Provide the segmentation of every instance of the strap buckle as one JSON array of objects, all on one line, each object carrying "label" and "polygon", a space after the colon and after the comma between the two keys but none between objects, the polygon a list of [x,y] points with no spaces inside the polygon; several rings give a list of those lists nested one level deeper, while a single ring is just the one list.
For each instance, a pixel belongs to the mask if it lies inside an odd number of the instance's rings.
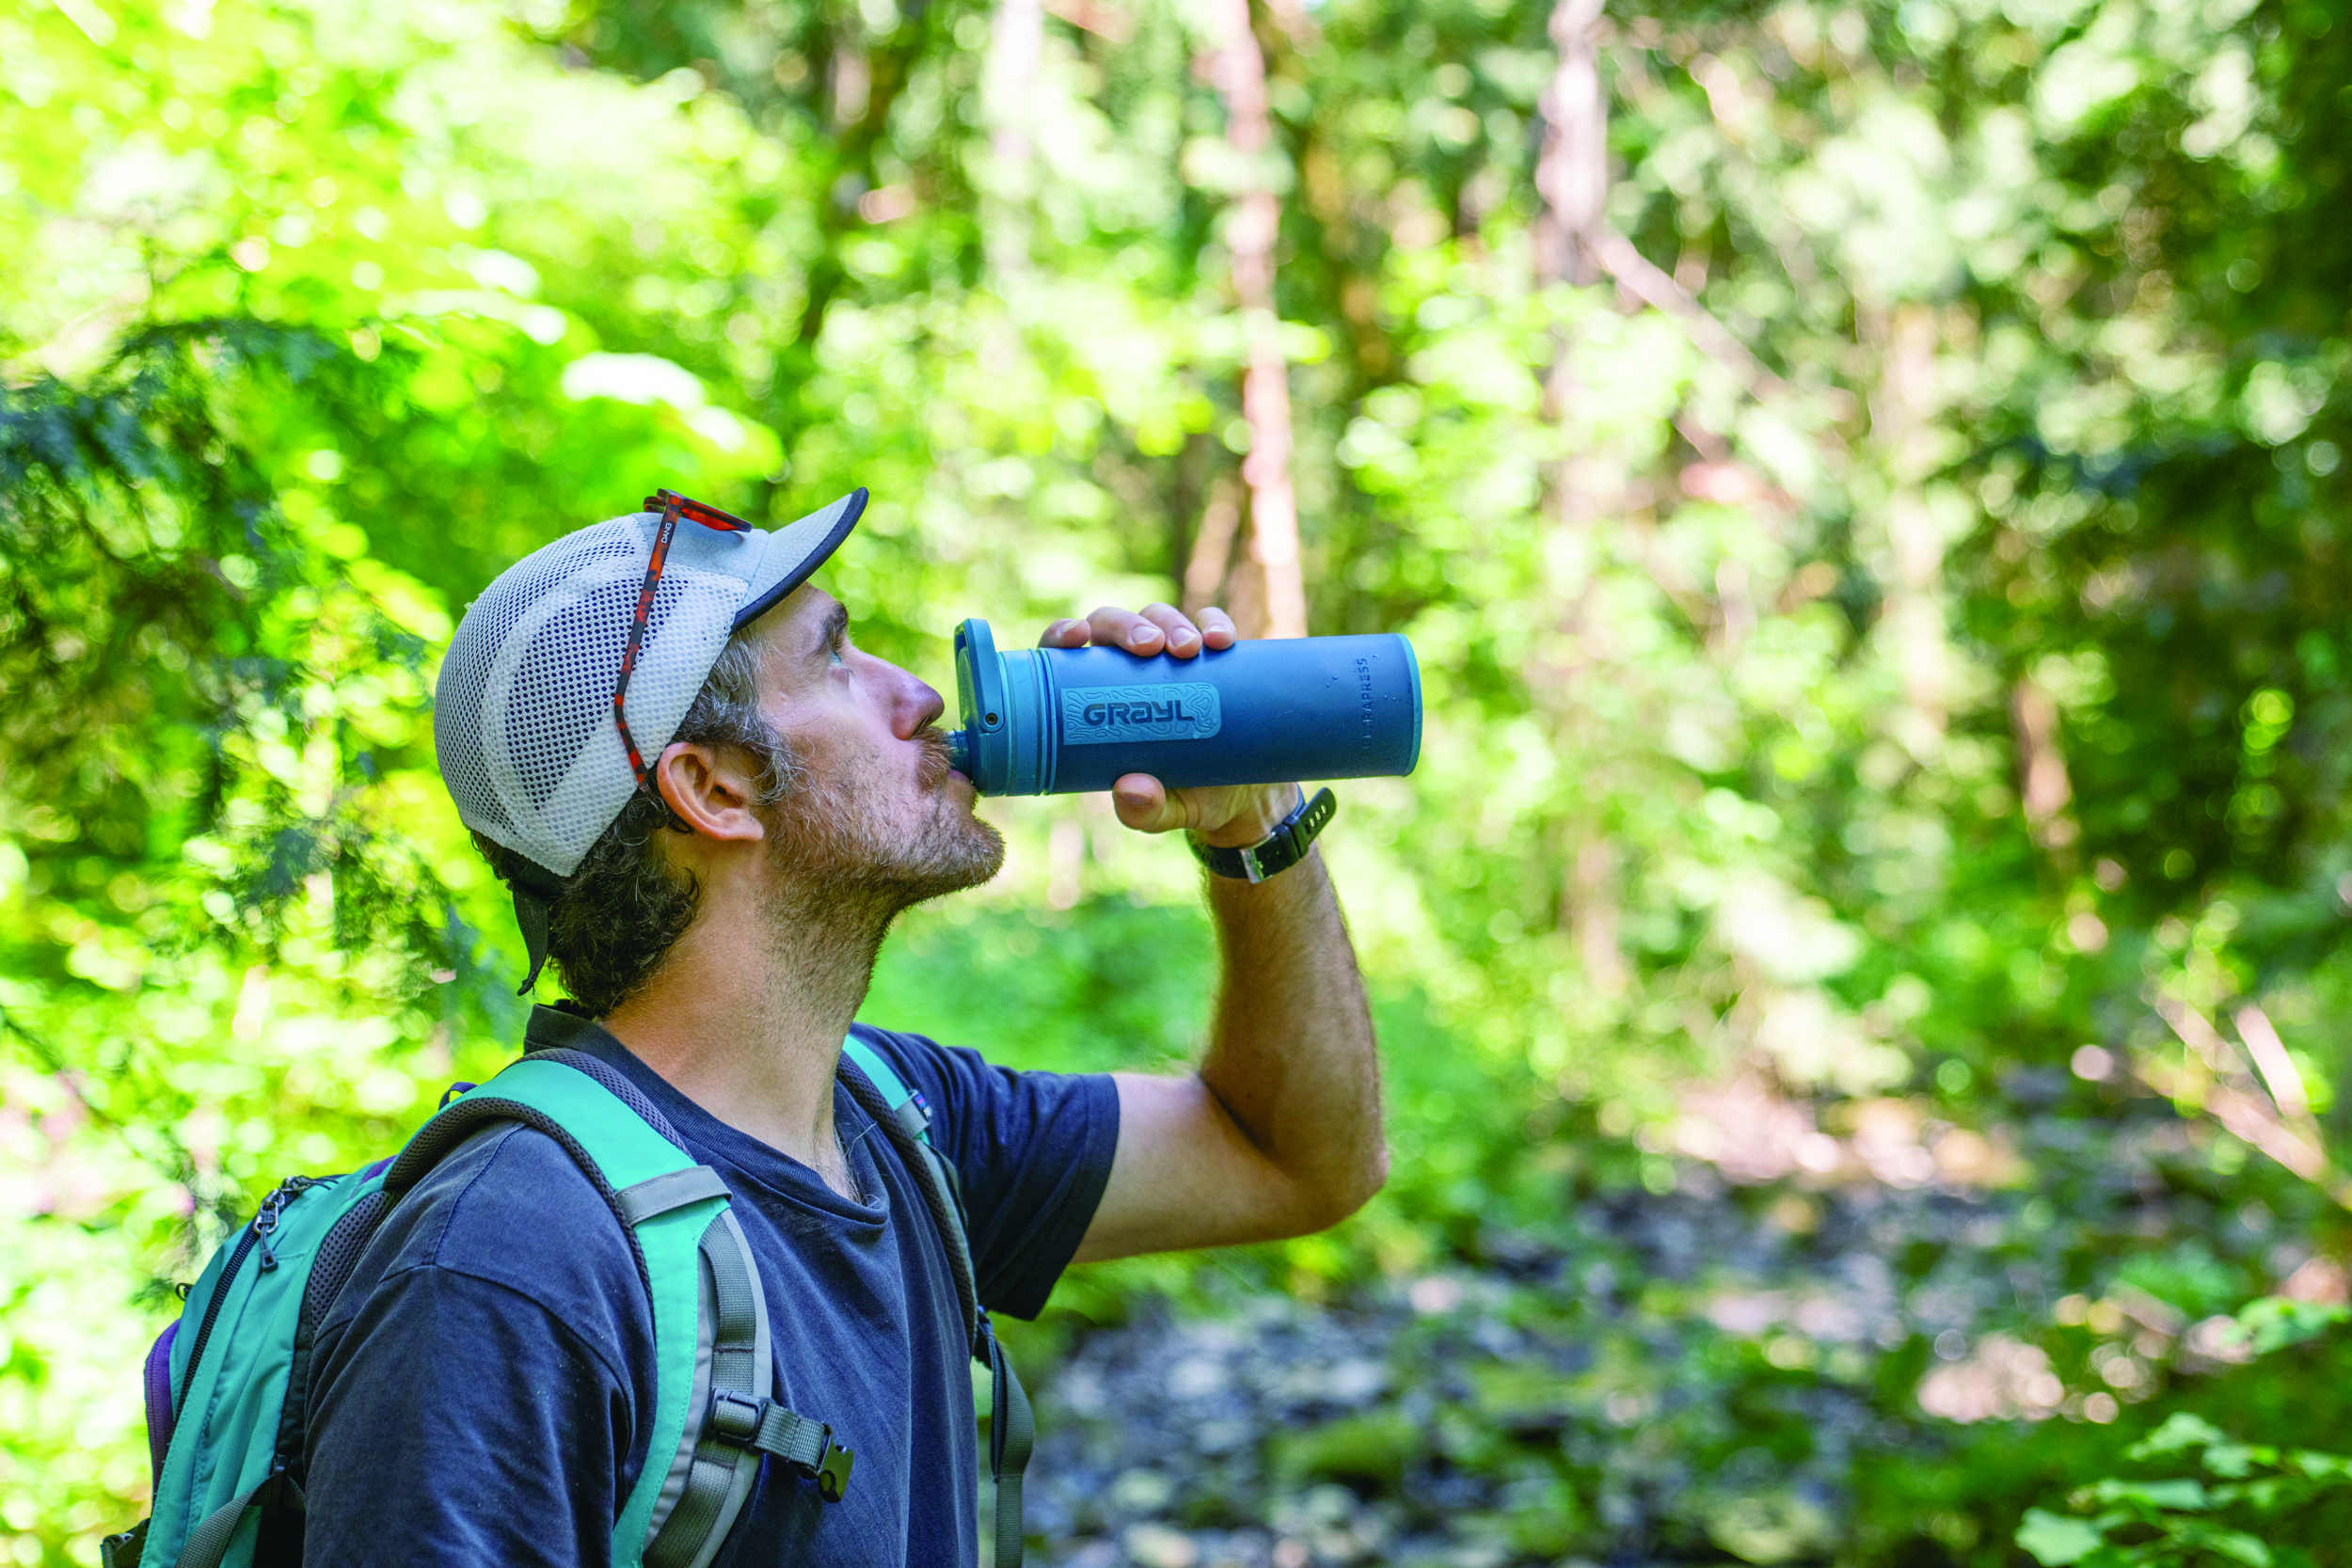
[{"label": "strap buckle", "polygon": [[100,1544],[102,1568],[139,1568],[151,1521],[143,1520],[129,1530],[103,1538]]},{"label": "strap buckle", "polygon": [[721,1389],[713,1390],[706,1428],[713,1435],[737,1447],[753,1447],[759,1433],[762,1414],[761,1402]]},{"label": "strap buckle", "polygon": [[791,1471],[815,1481],[820,1497],[828,1503],[838,1502],[846,1491],[854,1463],[853,1451],[834,1442],[832,1428],[788,1410],[772,1400],[755,1399],[722,1388],[713,1390],[705,1426],[706,1433],[720,1441],[772,1456]]},{"label": "strap buckle", "polygon": [[854,1463],[853,1452],[831,1442],[831,1430],[829,1426],[825,1427],[823,1454],[816,1469],[815,1480],[820,1497],[828,1503],[839,1502],[846,1491]]}]

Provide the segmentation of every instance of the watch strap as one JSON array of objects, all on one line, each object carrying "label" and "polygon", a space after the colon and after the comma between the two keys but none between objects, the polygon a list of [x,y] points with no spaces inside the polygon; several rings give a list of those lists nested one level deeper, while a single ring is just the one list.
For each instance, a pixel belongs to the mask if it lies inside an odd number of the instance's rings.
[{"label": "watch strap", "polygon": [[1253,884],[1262,882],[1297,863],[1307,856],[1314,840],[1336,814],[1336,799],[1327,786],[1302,803],[1264,838],[1253,845],[1237,847],[1220,847],[1204,845],[1196,835],[1187,834],[1187,840],[1197,859],[1215,875]]}]

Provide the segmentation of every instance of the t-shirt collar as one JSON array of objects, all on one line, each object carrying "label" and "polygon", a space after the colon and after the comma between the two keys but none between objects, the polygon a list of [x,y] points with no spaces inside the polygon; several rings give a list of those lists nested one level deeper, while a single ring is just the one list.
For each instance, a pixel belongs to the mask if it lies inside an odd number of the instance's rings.
[{"label": "t-shirt collar", "polygon": [[698,1158],[723,1163],[730,1175],[741,1177],[799,1204],[817,1207],[849,1219],[879,1223],[888,1212],[887,1190],[870,1145],[886,1140],[879,1129],[836,1081],[834,1106],[837,1129],[860,1190],[877,1201],[861,1205],[836,1193],[805,1164],[711,1115],[661,1076],[595,1019],[568,1001],[534,1006],[525,1029],[526,1051],[570,1049],[590,1054],[622,1071],[669,1120]]}]

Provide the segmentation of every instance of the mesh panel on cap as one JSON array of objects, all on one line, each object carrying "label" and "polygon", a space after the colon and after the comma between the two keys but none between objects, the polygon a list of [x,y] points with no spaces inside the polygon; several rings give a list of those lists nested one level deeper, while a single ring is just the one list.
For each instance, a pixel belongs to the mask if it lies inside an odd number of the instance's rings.
[{"label": "mesh panel on cap", "polygon": [[[560,876],[568,876],[624,805],[636,784],[612,716],[612,696],[658,519],[652,513],[611,519],[554,542],[503,573],[466,612],[437,682],[435,732],[440,769],[466,824]],[[630,727],[648,764],[670,740],[725,644],[743,583],[723,573],[697,570],[674,548],[657,594],[626,702]]]}]

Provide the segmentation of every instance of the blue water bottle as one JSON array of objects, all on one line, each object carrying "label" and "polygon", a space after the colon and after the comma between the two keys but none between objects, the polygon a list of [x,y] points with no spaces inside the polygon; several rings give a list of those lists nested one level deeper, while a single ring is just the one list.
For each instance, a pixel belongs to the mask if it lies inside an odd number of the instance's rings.
[{"label": "blue water bottle", "polygon": [[954,764],[984,796],[1102,792],[1126,773],[1149,773],[1168,788],[1405,775],[1416,766],[1422,726],[1418,666],[1407,640],[1393,634],[1244,641],[1185,658],[1136,656],[1114,647],[996,649],[988,623],[972,618],[959,627],[954,645],[961,727],[948,736]]}]

